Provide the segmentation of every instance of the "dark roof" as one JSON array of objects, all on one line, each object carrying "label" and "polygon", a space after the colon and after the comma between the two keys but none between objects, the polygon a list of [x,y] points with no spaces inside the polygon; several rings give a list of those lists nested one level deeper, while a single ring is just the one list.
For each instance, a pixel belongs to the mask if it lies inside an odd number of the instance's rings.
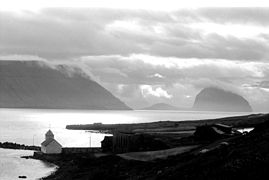
[{"label": "dark roof", "polygon": [[194,134],[195,137],[203,139],[215,139],[223,137],[226,137],[232,135],[232,128],[228,126],[224,125],[219,125],[214,124],[212,125],[208,125],[198,126]]},{"label": "dark roof", "polygon": [[41,145],[46,147],[47,146],[52,142],[54,141],[55,142],[60,145],[60,143],[59,143],[54,139],[50,138],[48,139],[47,139],[41,143]]},{"label": "dark roof", "polygon": [[46,135],[54,135],[50,129],[46,132]]},{"label": "dark roof", "polygon": [[216,124],[213,125],[213,126],[225,128],[232,128],[232,126],[227,125],[218,123]]},{"label": "dark roof", "polygon": [[215,133],[223,135],[224,134],[226,133],[221,130],[215,127],[212,127],[212,128],[215,132]]},{"label": "dark roof", "polygon": [[129,131],[116,131],[112,134],[116,134],[129,135],[135,135],[136,133]]}]

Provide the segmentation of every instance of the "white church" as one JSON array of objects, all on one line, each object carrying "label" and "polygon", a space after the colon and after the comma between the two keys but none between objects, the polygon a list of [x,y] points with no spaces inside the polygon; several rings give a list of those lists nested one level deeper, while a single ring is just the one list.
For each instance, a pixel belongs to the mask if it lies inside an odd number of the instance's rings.
[{"label": "white church", "polygon": [[46,134],[45,135],[45,142],[44,140],[41,144],[41,152],[45,154],[60,154],[62,152],[62,148],[61,144],[57,142],[54,138],[54,135],[51,130],[48,130]]}]

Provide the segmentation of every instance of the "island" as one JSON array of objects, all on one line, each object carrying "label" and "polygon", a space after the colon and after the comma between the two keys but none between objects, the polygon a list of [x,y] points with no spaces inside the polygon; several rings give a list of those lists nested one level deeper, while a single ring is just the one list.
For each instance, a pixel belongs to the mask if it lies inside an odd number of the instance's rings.
[{"label": "island", "polygon": [[247,100],[243,97],[242,96],[232,92],[218,88],[214,87],[209,87],[201,90],[197,95],[193,106],[193,110],[200,111],[215,111],[236,112],[252,112],[252,108]]},{"label": "island", "polygon": [[169,105],[171,104],[161,103],[156,103],[158,104],[154,104],[148,107],[142,108],[142,110],[179,110],[179,108],[175,106]]}]

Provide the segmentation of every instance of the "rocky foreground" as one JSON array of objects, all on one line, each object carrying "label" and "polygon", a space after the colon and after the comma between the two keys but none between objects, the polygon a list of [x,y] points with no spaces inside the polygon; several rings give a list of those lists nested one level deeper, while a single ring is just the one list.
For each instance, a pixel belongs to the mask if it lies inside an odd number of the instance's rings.
[{"label": "rocky foreground", "polygon": [[[269,114],[265,115],[260,115],[254,126],[254,130],[247,134],[209,142],[198,147],[188,152],[179,155],[167,157],[167,159],[150,161],[146,162],[130,160],[126,160],[116,155],[110,155],[102,157],[76,156],[64,156],[53,162],[60,166],[59,170],[55,174],[43,179],[99,179],[97,180],[106,179],[176,179],[222,179],[264,179],[269,176]],[[261,116],[263,121],[259,120]]]}]

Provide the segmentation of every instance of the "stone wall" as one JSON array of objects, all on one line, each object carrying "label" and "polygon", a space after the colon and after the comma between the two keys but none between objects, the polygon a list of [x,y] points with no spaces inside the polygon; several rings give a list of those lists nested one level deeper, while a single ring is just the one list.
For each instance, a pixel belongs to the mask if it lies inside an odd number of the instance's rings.
[{"label": "stone wall", "polygon": [[97,148],[83,147],[64,147],[66,148],[62,148],[62,154],[72,154],[87,153],[97,153],[102,152],[102,149],[101,148]]}]

